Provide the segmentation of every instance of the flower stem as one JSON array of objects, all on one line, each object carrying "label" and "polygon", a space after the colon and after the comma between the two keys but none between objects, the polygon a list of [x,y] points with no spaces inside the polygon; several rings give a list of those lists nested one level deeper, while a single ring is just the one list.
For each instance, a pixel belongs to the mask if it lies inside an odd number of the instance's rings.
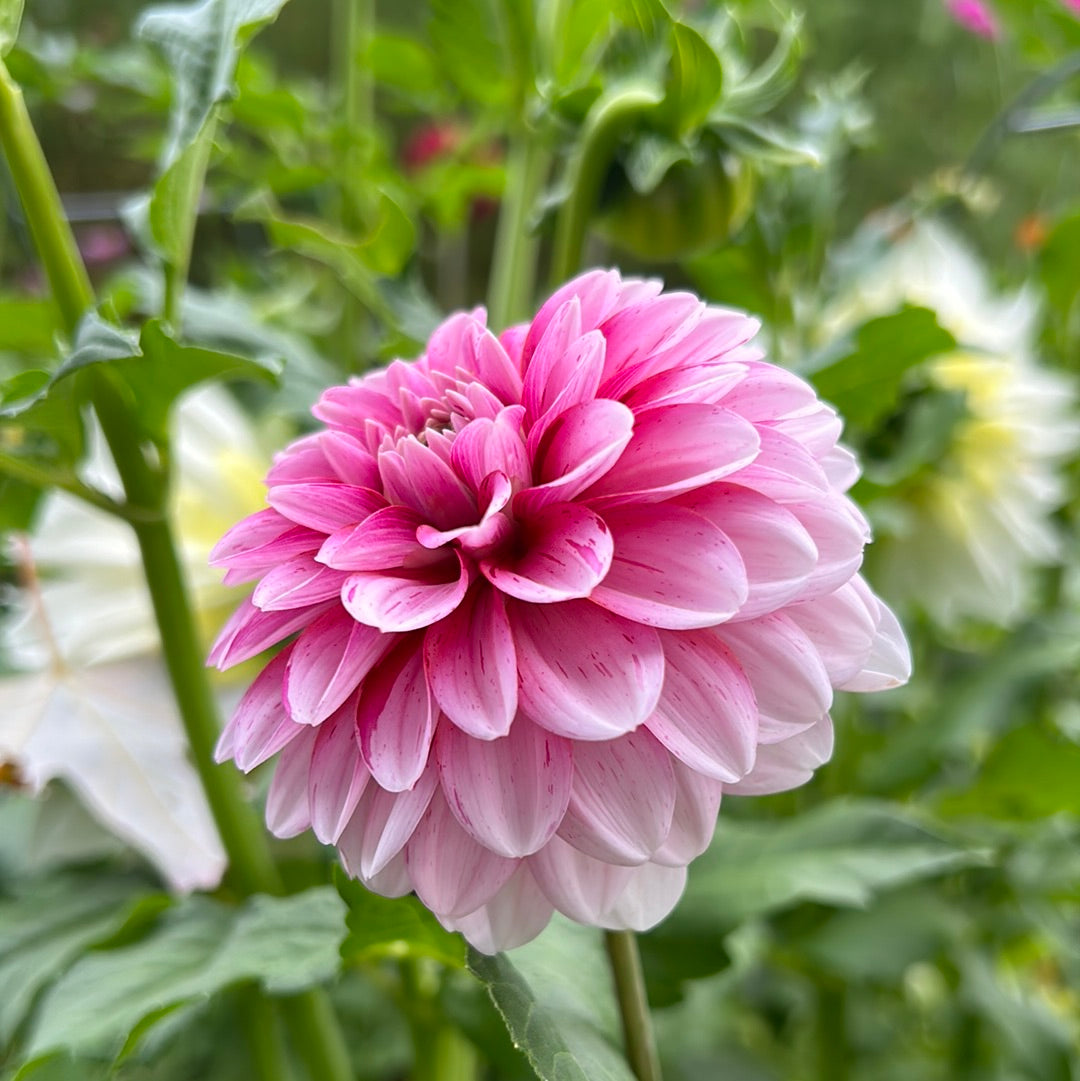
[{"label": "flower stem", "polygon": [[641,1081],[661,1081],[660,1065],[648,1005],[643,973],[635,934],[630,931],[605,931],[605,942],[611,965],[623,1029],[627,1058],[636,1077]]},{"label": "flower stem", "polygon": [[135,510],[82,483],[74,474],[67,471],[57,472],[0,451],[0,473],[30,485],[44,489],[52,487],[62,490],[105,512],[120,518],[129,519],[137,515]]},{"label": "flower stem", "polygon": [[489,322],[494,330],[500,331],[512,322],[523,318],[528,314],[535,284],[539,238],[531,233],[529,218],[549,169],[550,154],[536,133],[523,129],[512,140],[508,157],[506,182],[498,222],[489,293]]}]

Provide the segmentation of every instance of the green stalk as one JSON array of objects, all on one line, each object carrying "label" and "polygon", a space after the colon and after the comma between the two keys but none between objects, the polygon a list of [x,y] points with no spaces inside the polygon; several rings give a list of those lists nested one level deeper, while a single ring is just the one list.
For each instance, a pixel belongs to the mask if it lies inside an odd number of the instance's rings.
[{"label": "green stalk", "polygon": [[73,475],[57,473],[15,456],[0,451],[0,473],[34,486],[46,489],[52,487],[62,490],[112,515],[129,520],[137,516],[137,512],[84,484]]},{"label": "green stalk", "polygon": [[237,1003],[242,1025],[246,1034],[256,1074],[263,1081],[295,1081],[295,1072],[291,1067],[282,1036],[280,1021],[274,1003],[257,989],[241,988],[237,994]]},{"label": "green stalk", "polygon": [[627,1058],[636,1077],[641,1081],[661,1081],[660,1065],[649,1010],[643,973],[635,934],[630,931],[605,931],[605,944],[610,960],[623,1030]]},{"label": "green stalk", "polygon": [[633,122],[656,107],[661,99],[652,87],[631,85],[599,101],[589,113],[578,145],[569,166],[569,193],[561,208],[557,219],[550,276],[552,286],[557,287],[581,269],[582,255],[590,217],[595,210],[603,181],[623,133]]},{"label": "green stalk", "polygon": [[550,153],[535,133],[523,129],[511,142],[507,164],[507,174],[496,234],[488,302],[489,323],[498,332],[512,322],[525,318],[529,314],[535,283],[539,238],[531,233],[529,218],[549,169]]}]

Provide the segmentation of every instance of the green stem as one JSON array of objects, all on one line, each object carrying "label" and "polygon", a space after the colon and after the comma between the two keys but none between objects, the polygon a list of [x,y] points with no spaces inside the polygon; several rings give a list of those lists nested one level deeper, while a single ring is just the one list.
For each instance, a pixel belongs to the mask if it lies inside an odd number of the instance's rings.
[{"label": "green stem", "polygon": [[581,269],[582,255],[590,217],[595,210],[603,181],[623,133],[633,122],[656,107],[660,100],[655,90],[645,86],[628,86],[602,99],[590,111],[573,158],[569,164],[569,192],[557,218],[550,277],[553,288],[559,286]]},{"label": "green stem", "polygon": [[635,934],[630,931],[606,931],[605,940],[615,984],[616,995],[622,1022],[627,1058],[636,1077],[641,1081],[661,1081],[660,1064],[651,1022],[642,968]]},{"label": "green stem", "polygon": [[535,133],[523,129],[512,141],[508,157],[506,183],[498,221],[489,292],[489,322],[493,329],[500,331],[512,322],[526,317],[529,313],[535,284],[539,238],[531,232],[529,219],[549,169],[550,153]]},{"label": "green stem", "polygon": [[818,1064],[817,1077],[822,1081],[845,1081],[849,1076],[850,1059],[847,1028],[846,992],[842,984],[823,981],[818,985],[817,1004],[817,1056]]},{"label": "green stem", "polygon": [[58,488],[114,516],[130,520],[139,516],[137,511],[118,502],[79,481],[72,473],[57,473],[15,456],[0,452],[0,472],[28,484],[45,489]]},{"label": "green stem", "polygon": [[352,1081],[354,1076],[343,1034],[332,1004],[327,994],[320,989],[312,989],[282,1000],[282,1007],[293,1044],[306,1065],[311,1081]]},{"label": "green stem", "polygon": [[290,1065],[282,1035],[280,1020],[274,1003],[257,987],[240,988],[237,998],[238,1009],[252,1058],[256,1076],[264,1081],[294,1081],[295,1074]]}]

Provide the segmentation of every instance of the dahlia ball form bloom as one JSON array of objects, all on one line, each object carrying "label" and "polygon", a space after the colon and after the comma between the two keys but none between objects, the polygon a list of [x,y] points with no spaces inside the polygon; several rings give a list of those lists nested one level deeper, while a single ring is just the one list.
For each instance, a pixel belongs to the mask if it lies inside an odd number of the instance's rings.
[{"label": "dahlia ball form bloom", "polygon": [[801,785],[831,753],[833,688],[870,692],[901,684],[909,674],[908,648],[896,620],[858,575],[868,530],[846,491],[859,474],[851,454],[837,444],[841,422],[804,381],[762,360],[753,319],[612,271],[592,271],[556,291],[530,324],[493,334],[482,310],[454,315],[435,331],[424,355],[327,390],[313,410],[325,427],[284,449],[267,476],[269,506],[230,529],[212,554],[230,582],[258,581],[212,649],[211,662],[225,669],[288,639],[248,690],[222,735],[217,754],[246,771],[279,754],[267,801],[267,824],[281,837],[311,829],[370,890],[391,897],[414,891],[442,922],[488,953],[535,938],[556,910],[579,922],[615,929],[647,929],[668,914],[683,890],[688,865],[711,841],[722,793],[761,794]]}]

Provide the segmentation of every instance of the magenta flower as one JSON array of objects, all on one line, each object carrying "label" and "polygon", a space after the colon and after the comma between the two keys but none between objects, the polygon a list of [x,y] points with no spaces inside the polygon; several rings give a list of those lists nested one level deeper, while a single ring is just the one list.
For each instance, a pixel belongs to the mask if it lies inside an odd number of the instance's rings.
[{"label": "magenta flower", "polygon": [[956,22],[975,35],[994,41],[1000,37],[1000,28],[996,17],[991,7],[982,0],[946,0],[947,9]]},{"label": "magenta flower", "polygon": [[801,379],[760,359],[754,320],[646,282],[594,270],[558,290],[530,324],[493,335],[480,311],[452,316],[434,334],[424,355],[327,390],[313,411],[326,427],[283,450],[267,477],[269,507],[234,526],[214,551],[229,583],[259,579],[214,646],[211,661],[224,669],[298,633],[258,676],[224,732],[217,753],[247,771],[280,751],[267,805],[268,824],[281,837],[312,829],[370,889],[392,897],[414,890],[441,921],[487,952],[535,937],[557,909],[576,920],[611,928],[645,929],[663,918],[681,895],[688,865],[710,842],[722,793],[771,793],[802,784],[830,756],[832,688],[870,691],[898,685],[909,675],[908,649],[896,620],[858,576],[868,526],[845,492],[859,473],[851,454],[837,445],[841,422]]}]

